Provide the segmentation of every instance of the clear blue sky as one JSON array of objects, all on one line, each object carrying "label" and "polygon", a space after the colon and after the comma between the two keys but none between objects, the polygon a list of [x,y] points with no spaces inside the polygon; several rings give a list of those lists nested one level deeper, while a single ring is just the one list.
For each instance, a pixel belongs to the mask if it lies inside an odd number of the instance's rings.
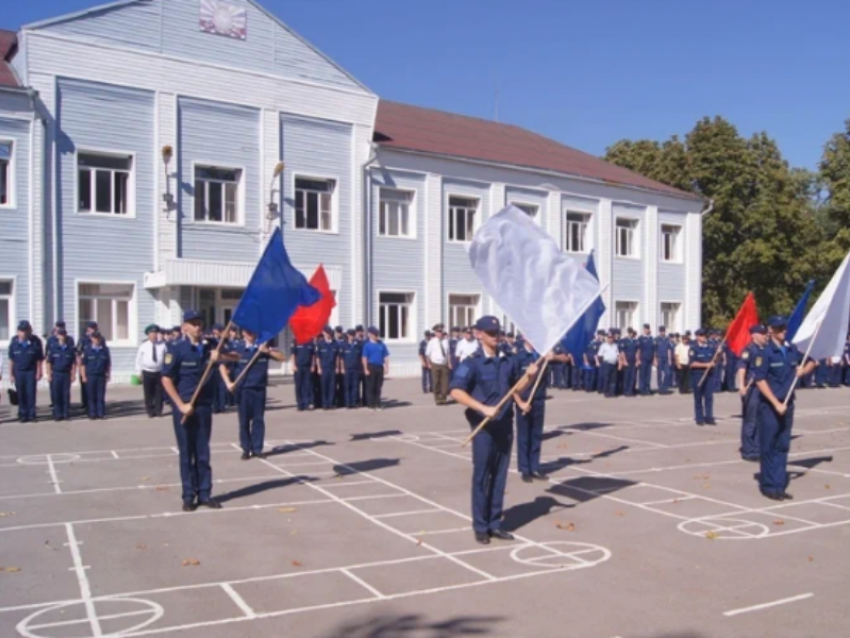
[{"label": "clear blue sky", "polygon": [[[791,165],[815,168],[826,140],[850,117],[850,48],[846,29],[850,21],[850,3],[837,0],[415,0],[264,0],[264,5],[382,97],[492,119],[497,85],[499,89],[499,119],[529,128],[596,155],[621,138],[665,139],[673,133],[685,134],[704,115],[721,115],[732,121],[744,135],[763,130],[776,139]],[[15,29],[21,24],[100,4],[97,0],[3,0],[0,26]]]}]

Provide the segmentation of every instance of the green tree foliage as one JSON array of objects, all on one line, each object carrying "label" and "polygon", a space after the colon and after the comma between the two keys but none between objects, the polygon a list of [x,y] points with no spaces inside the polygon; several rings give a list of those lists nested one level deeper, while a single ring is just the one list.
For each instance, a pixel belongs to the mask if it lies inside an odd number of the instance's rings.
[{"label": "green tree foliage", "polygon": [[850,120],[846,120],[845,130],[832,136],[825,146],[819,169],[818,187],[822,196],[822,205],[819,210],[819,218],[829,239],[824,246],[824,255],[831,268],[836,268],[850,249]]},{"label": "green tree foliage", "polygon": [[[828,263],[821,251],[825,239],[824,224],[818,223],[815,196],[818,191],[818,180],[809,172],[792,170],[782,156],[775,142],[763,132],[748,139],[741,136],[732,124],[720,117],[700,120],[682,141],[676,136],[663,143],[646,140],[618,142],[608,149],[605,159],[659,181],[714,201],[714,211],[703,219],[703,320],[707,325],[722,326],[731,320],[749,290],[754,291],[762,316],[790,312],[810,278],[822,278]],[[850,137],[844,137],[846,166],[850,166]],[[850,215],[850,180],[845,179],[848,206],[843,209]]]}]

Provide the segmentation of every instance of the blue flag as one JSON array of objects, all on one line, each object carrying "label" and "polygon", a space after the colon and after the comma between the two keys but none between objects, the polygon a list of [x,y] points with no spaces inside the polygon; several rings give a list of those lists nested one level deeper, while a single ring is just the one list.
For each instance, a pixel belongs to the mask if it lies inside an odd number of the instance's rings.
[{"label": "blue flag", "polygon": [[[583,356],[588,345],[594,338],[601,317],[607,308],[600,296],[593,302],[563,338],[560,343],[564,351],[572,355],[576,364],[583,365]],[[592,251],[586,265],[586,269],[598,282],[598,275],[596,271]]]},{"label": "blue flag", "polygon": [[806,289],[796,306],[794,310],[788,319],[786,341],[791,343],[802,323],[806,313],[806,309],[815,283],[812,279],[808,284]]},{"label": "blue flag", "polygon": [[257,339],[259,343],[264,343],[279,334],[286,325],[298,306],[310,306],[321,299],[321,293],[309,284],[303,274],[293,267],[284,246],[279,227],[270,239],[232,318],[233,323],[258,335]]}]

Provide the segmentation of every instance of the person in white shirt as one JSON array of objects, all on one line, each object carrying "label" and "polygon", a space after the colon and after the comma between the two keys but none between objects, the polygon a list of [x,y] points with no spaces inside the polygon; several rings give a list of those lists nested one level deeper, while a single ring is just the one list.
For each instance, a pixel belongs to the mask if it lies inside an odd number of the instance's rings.
[{"label": "person in white shirt", "polygon": [[674,354],[674,359],[676,367],[679,373],[680,386],[679,388],[680,394],[687,394],[691,392],[690,383],[690,375],[689,371],[690,367],[690,336],[686,334],[682,336],[682,341],[675,347]]},{"label": "person in white shirt", "polygon": [[455,354],[459,361],[462,362],[467,358],[477,352],[480,346],[478,341],[474,339],[471,328],[467,327],[465,330],[464,337],[457,345]]},{"label": "person in white shirt", "polygon": [[162,417],[163,405],[163,392],[161,380],[161,372],[166,351],[166,343],[160,339],[160,328],[152,323],[145,330],[147,340],[139,346],[136,361],[136,373],[142,376],[145,409],[149,418]]},{"label": "person in white shirt", "polygon": [[426,366],[431,370],[432,378],[432,387],[437,405],[445,405],[449,389],[449,376],[451,367],[449,342],[445,334],[444,325],[440,324],[433,327],[434,334],[426,347],[425,354]]},{"label": "person in white shirt", "polygon": [[601,363],[600,367],[601,381],[605,397],[610,398],[616,396],[616,391],[618,364],[620,357],[619,349],[615,341],[614,332],[609,332],[606,336],[606,341],[599,346],[597,356]]}]

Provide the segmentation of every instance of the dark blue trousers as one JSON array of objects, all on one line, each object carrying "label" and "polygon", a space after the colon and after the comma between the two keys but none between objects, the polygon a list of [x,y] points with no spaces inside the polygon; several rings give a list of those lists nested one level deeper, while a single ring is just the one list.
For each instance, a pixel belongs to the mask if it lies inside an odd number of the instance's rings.
[{"label": "dark blue trousers", "polygon": [[713,403],[715,383],[714,376],[710,373],[701,386],[700,383],[705,372],[705,369],[696,369],[691,374],[691,385],[693,390],[695,413],[695,419],[699,424],[708,419],[713,419]]},{"label": "dark blue trousers", "polygon": [[830,387],[840,387],[842,374],[842,369],[840,364],[834,364],[830,370],[831,371],[830,378]]},{"label": "dark blue trousers", "polygon": [[50,388],[51,401],[53,406],[53,416],[55,420],[63,420],[69,418],[70,406],[70,397],[71,377],[69,372],[58,372],[54,370],[51,377]]},{"label": "dark blue trousers", "polygon": [[258,456],[264,450],[265,424],[266,388],[262,388],[241,388],[237,393],[237,399],[239,426],[240,444],[243,452],[250,452]]},{"label": "dark blue trousers", "polygon": [[571,388],[575,391],[582,389],[583,371],[581,366],[577,365],[571,365]]},{"label": "dark blue trousers", "polygon": [[[481,533],[499,529],[503,511],[505,490],[513,440],[513,426],[512,411],[500,421],[491,421],[473,440],[472,515],[474,532]],[[472,429],[481,421],[473,421]]]},{"label": "dark blue trousers", "polygon": [[657,372],[657,379],[658,391],[661,393],[666,393],[670,391],[672,377],[671,372],[671,367],[669,363],[665,361],[659,361]]},{"label": "dark blue trousers", "polygon": [[105,412],[106,376],[98,374],[96,375],[87,375],[87,382],[86,384],[88,396],[88,414],[90,418],[105,418]]},{"label": "dark blue trousers", "polygon": [[617,388],[617,364],[603,363],[601,369],[601,387],[606,397],[612,397],[616,396]]},{"label": "dark blue trousers", "polygon": [[421,367],[421,382],[422,392],[426,394],[433,392],[431,388],[432,382],[431,371],[425,367]]},{"label": "dark blue trousers", "polygon": [[642,359],[639,371],[639,376],[640,380],[639,385],[641,395],[647,395],[651,394],[651,381],[652,367],[653,363],[652,360],[647,361]]},{"label": "dark blue trousers", "polygon": [[728,392],[733,392],[737,390],[736,385],[736,372],[738,360],[730,355],[727,355],[728,359],[725,372],[725,390]]},{"label": "dark blue trousers", "polygon": [[19,402],[18,409],[18,415],[21,421],[34,421],[36,418],[36,371],[21,371],[15,370],[16,388],[18,395]]},{"label": "dark blue trousers", "polygon": [[747,392],[746,396],[742,398],[742,411],[743,417],[742,421],[741,442],[741,456],[747,458],[755,458],[760,456],[759,427],[758,428],[759,412],[759,408],[761,401],[761,395],[759,391],[753,383]]},{"label": "dark blue trousers", "polygon": [[844,364],[844,381],[843,381],[845,386],[850,386],[850,365],[846,364]]},{"label": "dark blue trousers", "polygon": [[360,368],[346,370],[344,377],[344,404],[346,408],[356,408],[359,404],[360,370]]},{"label": "dark blue trousers", "polygon": [[636,362],[628,362],[628,366],[623,369],[623,396],[635,396],[636,369]]},{"label": "dark blue trousers", "polygon": [[193,414],[188,417],[185,424],[181,424],[182,414],[176,409],[172,412],[174,431],[179,451],[180,473],[182,485],[182,497],[184,502],[193,502],[196,497],[201,501],[207,500],[211,497],[212,483],[212,471],[210,463],[210,443],[212,427],[212,405],[196,405]]},{"label": "dark blue trousers", "polygon": [[214,384],[213,413],[225,412],[228,402],[228,398],[229,392],[223,378],[220,373],[216,365],[213,374],[215,378]]},{"label": "dark blue trousers", "polygon": [[760,424],[761,469],[759,481],[761,491],[770,494],[782,494],[788,486],[787,464],[794,413],[794,407],[793,402],[789,405],[785,415],[780,416],[766,400],[762,400],[760,404]]},{"label": "dark blue trousers", "polygon": [[330,372],[323,372],[320,379],[322,396],[322,405],[323,409],[329,409],[335,406],[334,402],[336,383],[336,374],[334,370]]},{"label": "dark blue trousers", "polygon": [[583,377],[584,391],[590,393],[598,390],[597,376],[598,371],[595,367],[591,368],[583,369]]},{"label": "dark blue trousers", "polygon": [[314,403],[312,373],[309,367],[298,367],[295,372],[294,376],[297,408],[300,410],[308,409]]},{"label": "dark blue trousers", "polygon": [[321,376],[316,372],[311,372],[311,382],[313,390],[314,403],[315,407],[324,407],[320,404],[322,404],[323,395],[322,394],[322,385]]},{"label": "dark blue trousers", "polygon": [[545,409],[545,402],[542,400],[532,401],[530,413],[525,414],[517,408],[516,413],[517,459],[519,472],[526,475],[540,470],[540,460],[543,436]]}]

